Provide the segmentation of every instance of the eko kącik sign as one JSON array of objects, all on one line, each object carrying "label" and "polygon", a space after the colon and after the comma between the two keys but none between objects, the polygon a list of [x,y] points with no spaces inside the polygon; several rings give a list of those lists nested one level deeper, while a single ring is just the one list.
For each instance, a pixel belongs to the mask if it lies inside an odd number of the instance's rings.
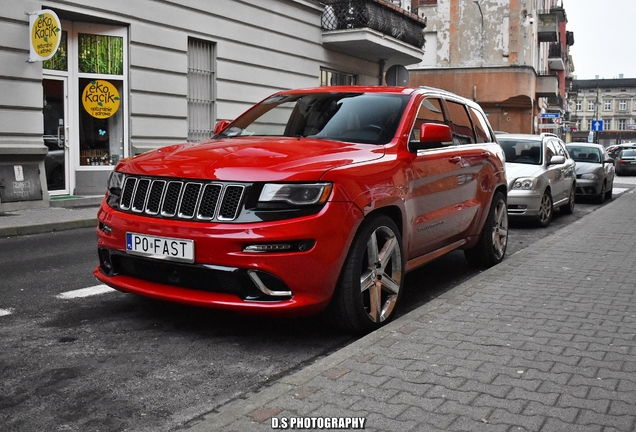
[{"label": "eko k\u0105cik sign", "polygon": [[102,80],[92,80],[84,89],[82,93],[82,103],[86,111],[93,117],[100,119],[105,119],[110,117],[118,111],[120,104],[120,96],[116,87],[108,81]]},{"label": "eko k\u0105cik sign", "polygon": [[47,60],[54,56],[59,46],[61,39],[61,24],[59,19],[55,12],[46,9],[29,15],[30,33],[30,54],[29,61],[31,62]]}]

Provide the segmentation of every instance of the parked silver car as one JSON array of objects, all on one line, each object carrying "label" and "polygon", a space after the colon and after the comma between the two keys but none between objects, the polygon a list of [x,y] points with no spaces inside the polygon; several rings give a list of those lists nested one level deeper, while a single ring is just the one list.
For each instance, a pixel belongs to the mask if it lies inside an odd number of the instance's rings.
[{"label": "parked silver car", "polygon": [[576,182],[575,173],[575,162],[571,157],[565,145],[556,135],[545,133],[540,135],[526,134],[512,134],[498,135],[497,138],[505,153],[506,159],[505,167],[509,186],[508,193],[508,214],[510,218],[528,218],[536,221],[539,226],[545,227],[552,221],[554,208],[559,208],[562,213],[570,214],[574,211]]},{"label": "parked silver car", "polygon": [[565,145],[576,164],[576,195],[583,197],[591,197],[598,203],[602,203],[607,199],[611,199],[615,174],[614,161],[608,154],[604,146],[593,143],[573,143]]}]

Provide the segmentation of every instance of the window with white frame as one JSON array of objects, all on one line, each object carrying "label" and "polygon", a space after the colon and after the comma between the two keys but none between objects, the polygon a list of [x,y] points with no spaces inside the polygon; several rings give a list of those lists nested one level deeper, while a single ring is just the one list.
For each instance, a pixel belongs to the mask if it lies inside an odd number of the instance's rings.
[{"label": "window with white frame", "polygon": [[320,74],[320,86],[352,85],[355,85],[357,80],[356,75],[324,69],[321,69]]},{"label": "window with white frame", "polygon": [[588,121],[588,125],[587,130],[592,130],[593,128],[593,120],[591,119],[589,120]]},{"label": "window with white frame", "polygon": [[627,100],[619,100],[619,110],[626,110],[627,108]]},{"label": "window with white frame", "polygon": [[[576,106],[575,110],[578,111],[580,111],[582,108],[582,102],[580,101],[576,101]],[[636,108],[636,103],[635,106]]]},{"label": "window with white frame", "polygon": [[604,110],[609,111],[607,110],[611,110],[611,100],[604,100]]},{"label": "window with white frame", "polygon": [[188,91],[187,95],[188,113],[188,141],[196,142],[208,139],[213,135],[215,116],[214,110],[215,106],[214,84],[215,78],[214,43],[193,38],[188,38],[188,66],[187,73]]},{"label": "window with white frame", "polygon": [[626,120],[624,119],[618,119],[618,130],[625,130],[626,128]]},{"label": "window with white frame", "polygon": [[588,111],[594,111],[595,102],[594,100],[590,100],[589,102],[588,100]]},{"label": "window with white frame", "polygon": [[612,122],[612,120],[610,119],[604,119],[603,126],[603,130],[611,130]]}]

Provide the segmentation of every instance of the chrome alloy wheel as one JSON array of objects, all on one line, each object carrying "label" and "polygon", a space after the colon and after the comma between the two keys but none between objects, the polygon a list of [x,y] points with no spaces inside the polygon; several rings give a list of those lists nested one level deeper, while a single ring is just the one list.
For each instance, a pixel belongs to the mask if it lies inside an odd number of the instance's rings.
[{"label": "chrome alloy wheel", "polygon": [[380,225],[370,236],[367,241],[365,262],[363,264],[363,271],[360,277],[360,288],[365,309],[369,319],[375,323],[380,323],[391,316],[400,292],[403,271],[402,264],[401,248],[394,232],[388,227]]},{"label": "chrome alloy wheel", "polygon": [[552,198],[547,190],[542,196],[540,206],[539,205],[538,221],[541,226],[547,226],[550,222],[552,218],[552,213],[553,209]]},{"label": "chrome alloy wheel", "polygon": [[497,260],[498,261],[502,259],[506,251],[508,238],[508,222],[507,205],[504,200],[500,200],[496,205],[494,209],[494,216],[495,222],[492,228],[492,241],[493,253]]}]

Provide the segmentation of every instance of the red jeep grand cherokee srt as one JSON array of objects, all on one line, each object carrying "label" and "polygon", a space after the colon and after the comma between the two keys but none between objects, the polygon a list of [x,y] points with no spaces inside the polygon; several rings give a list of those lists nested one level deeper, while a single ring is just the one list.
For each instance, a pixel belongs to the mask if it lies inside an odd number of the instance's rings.
[{"label": "red jeep grand cherokee srt", "polygon": [[264,314],[295,315],[324,312],[345,330],[364,334],[390,321],[403,289],[405,273],[455,249],[463,249],[467,260],[488,267],[503,260],[507,243],[507,195],[503,153],[484,114],[477,104],[448,92],[431,88],[365,87],[351,86],[282,91],[265,99],[232,122],[220,122],[211,141],[164,147],[119,163],[109,178],[107,192],[99,211],[98,248],[100,263],[93,274],[102,282],[121,291],[184,304]]}]

